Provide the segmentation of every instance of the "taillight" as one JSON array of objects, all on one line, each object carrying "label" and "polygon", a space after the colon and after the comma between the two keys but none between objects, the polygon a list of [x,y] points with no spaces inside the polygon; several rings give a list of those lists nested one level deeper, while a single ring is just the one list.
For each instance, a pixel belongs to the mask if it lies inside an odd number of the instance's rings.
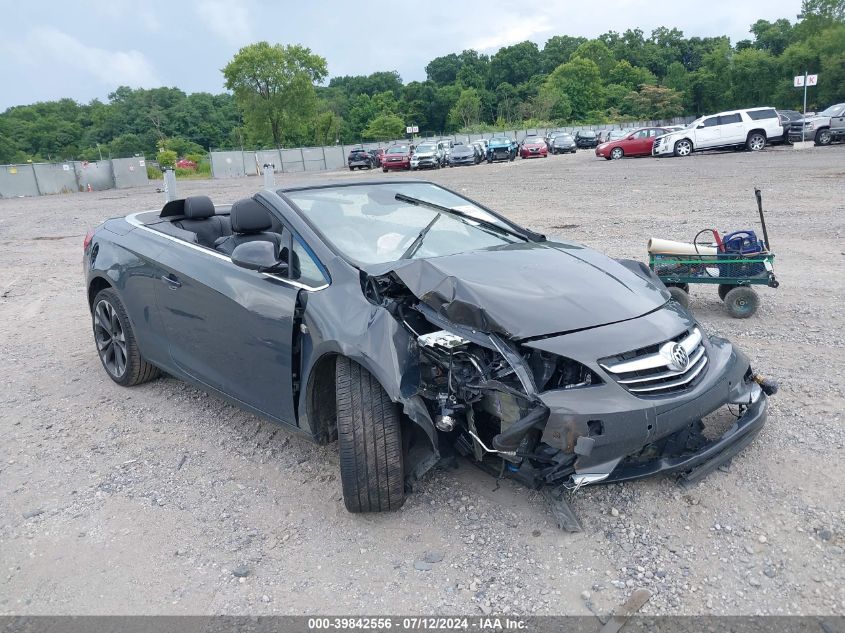
[{"label": "taillight", "polygon": [[87,252],[93,238],[96,229],[90,229],[86,234],[84,239],[83,246],[83,252]]}]

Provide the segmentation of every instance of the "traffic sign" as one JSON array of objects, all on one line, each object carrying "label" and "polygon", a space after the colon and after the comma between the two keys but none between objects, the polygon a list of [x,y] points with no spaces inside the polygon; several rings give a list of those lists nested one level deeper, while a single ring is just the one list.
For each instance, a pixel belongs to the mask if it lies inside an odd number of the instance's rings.
[{"label": "traffic sign", "polygon": [[813,86],[817,85],[818,75],[816,74],[812,74],[814,75],[807,75],[806,82],[808,87],[809,86]]},{"label": "traffic sign", "polygon": [[407,126],[406,129],[406,133],[409,134],[415,134],[419,132],[419,126]]},{"label": "traffic sign", "polygon": [[[806,77],[806,86],[813,86],[817,85],[818,75],[816,74],[809,75],[809,73]],[[794,76],[794,87],[805,87],[805,75]]]}]

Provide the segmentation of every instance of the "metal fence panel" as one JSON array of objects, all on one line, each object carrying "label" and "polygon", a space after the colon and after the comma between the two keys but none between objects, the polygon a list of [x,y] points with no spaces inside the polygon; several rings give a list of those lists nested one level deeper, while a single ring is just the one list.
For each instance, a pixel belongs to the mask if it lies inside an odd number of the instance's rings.
[{"label": "metal fence panel", "polygon": [[243,151],[216,151],[210,153],[211,157],[212,175],[216,178],[235,178],[245,176]]},{"label": "metal fence panel", "polygon": [[36,177],[38,190],[41,195],[45,195],[76,192],[78,189],[78,185],[72,165],[70,163],[56,164],[42,163],[44,164],[33,164],[32,167]]},{"label": "metal fence panel", "polygon": [[114,188],[114,177],[110,161],[99,161],[93,162],[84,161],[73,163],[77,181],[81,190],[86,191],[89,189],[96,191],[106,190]]},{"label": "metal fence panel", "polygon": [[325,171],[326,169],[324,156],[322,147],[318,147],[314,148],[304,148],[301,150],[303,157],[305,167],[305,171]]},{"label": "metal fence panel", "polygon": [[119,189],[147,185],[149,181],[146,168],[146,162],[144,157],[131,157],[133,158],[112,159],[112,168],[114,176],[115,187]]},{"label": "metal fence panel", "polygon": [[346,154],[343,151],[343,147],[339,146],[330,146],[325,148],[325,166],[327,170],[343,169],[346,165],[345,158]]},{"label": "metal fence panel", "polygon": [[301,172],[305,171],[303,155],[300,149],[290,149],[286,150],[281,150],[282,163],[284,172],[288,173],[293,172]]},{"label": "metal fence panel", "polygon": [[0,167],[0,198],[10,198],[34,196],[40,195],[38,189],[36,182],[35,173],[32,165],[8,165]]}]

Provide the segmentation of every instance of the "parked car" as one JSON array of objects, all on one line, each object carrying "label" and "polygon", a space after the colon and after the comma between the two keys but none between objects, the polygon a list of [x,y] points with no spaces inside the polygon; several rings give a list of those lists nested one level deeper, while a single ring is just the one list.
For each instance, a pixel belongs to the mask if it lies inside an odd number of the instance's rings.
[{"label": "parked car", "polygon": [[806,117],[792,123],[788,133],[788,139],[794,142],[804,140],[813,140],[816,145],[827,145],[836,140],[845,140],[845,103],[834,105],[815,115]]},{"label": "parked car", "polygon": [[682,130],[668,134],[656,140],[651,153],[656,156],[674,155],[679,156],[687,156],[694,151],[719,148],[744,147],[751,151],[759,151],[765,148],[766,144],[783,138],[783,129],[775,108],[763,107],[724,112],[699,118]]},{"label": "parked car", "polygon": [[596,132],[591,130],[578,130],[575,135],[576,146],[579,148],[595,148],[598,144],[598,140]]},{"label": "parked car", "polygon": [[388,148],[382,160],[382,169],[385,173],[389,171],[398,169],[411,170],[411,151],[409,145],[395,145]]},{"label": "parked car", "polygon": [[178,160],[175,164],[176,168],[183,169],[190,169],[192,170],[197,168],[197,164],[195,161],[185,158]]},{"label": "parked car", "polygon": [[[346,509],[352,512],[396,510],[404,504],[406,488],[448,453],[472,456],[485,467],[534,488],[624,481],[661,473],[676,473],[693,482],[732,458],[765,426],[768,399],[745,354],[724,338],[713,336],[676,302],[648,266],[629,260],[614,260],[579,244],[546,239],[464,196],[427,182],[401,181],[278,189],[216,207],[205,195],[167,202],[164,208],[111,219],[86,234],[82,267],[96,353],[108,378],[125,388],[150,381],[164,372],[319,443],[338,442],[340,479]],[[730,429],[715,433],[702,421],[715,411],[735,414]]]},{"label": "parked car", "polygon": [[369,170],[372,169],[375,163],[373,158],[368,151],[360,148],[358,149],[351,149],[347,158],[347,163],[350,171],[352,171],[356,168],[363,169],[365,168]]},{"label": "parked car", "polygon": [[455,141],[451,139],[440,139],[437,143],[437,150],[438,148],[441,164],[441,166],[445,166],[447,164],[450,153]]},{"label": "parked car", "polygon": [[495,136],[488,141],[487,153],[486,158],[488,163],[504,160],[512,161],[515,159],[517,151],[517,143],[509,137],[503,135],[501,136]]},{"label": "parked car", "polygon": [[595,150],[596,156],[608,159],[620,159],[626,156],[632,157],[637,156],[651,156],[652,148],[656,138],[668,132],[663,128],[640,128],[618,139],[611,139],[597,146]]},{"label": "parked car", "polygon": [[479,156],[475,147],[471,145],[456,144],[452,147],[448,162],[449,167],[464,165],[476,165],[479,161]]},{"label": "parked car", "polygon": [[410,167],[412,170],[428,168],[440,169],[442,161],[440,151],[436,144],[421,144],[416,147],[411,159]]},{"label": "parked car", "polygon": [[551,151],[553,154],[568,153],[575,153],[577,149],[576,141],[572,135],[565,133],[555,135],[552,141]]},{"label": "parked car", "polygon": [[536,157],[542,157],[544,158],[548,156],[548,149],[545,140],[538,136],[527,136],[519,146],[519,155],[521,159]]},{"label": "parked car", "polygon": [[471,145],[476,155],[476,163],[480,163],[481,161],[485,159],[486,153],[486,145],[480,141],[474,141]]},{"label": "parked car", "polygon": [[383,157],[386,151],[382,148],[377,149],[371,150],[369,152],[373,159],[373,164],[378,167],[381,167]]}]

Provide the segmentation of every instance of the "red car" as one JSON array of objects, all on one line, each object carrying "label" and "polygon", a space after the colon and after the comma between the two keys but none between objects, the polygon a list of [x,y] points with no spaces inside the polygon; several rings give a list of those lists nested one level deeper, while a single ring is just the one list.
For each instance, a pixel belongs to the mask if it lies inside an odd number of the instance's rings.
[{"label": "red car", "polygon": [[382,158],[382,166],[383,172],[393,169],[397,169],[410,170],[411,166],[410,162],[411,156],[410,146],[403,145],[401,146],[393,146],[388,149]]},{"label": "red car", "polygon": [[519,153],[520,158],[541,157],[548,157],[548,148],[543,138],[537,137],[529,137],[524,140],[520,146]]},{"label": "red car", "polygon": [[611,140],[598,145],[595,150],[596,156],[610,160],[620,159],[626,156],[650,156],[655,139],[670,132],[663,128],[642,128],[632,132],[623,138]]},{"label": "red car", "polygon": [[176,167],[182,169],[197,169],[197,163],[189,159],[184,158],[176,161]]}]

